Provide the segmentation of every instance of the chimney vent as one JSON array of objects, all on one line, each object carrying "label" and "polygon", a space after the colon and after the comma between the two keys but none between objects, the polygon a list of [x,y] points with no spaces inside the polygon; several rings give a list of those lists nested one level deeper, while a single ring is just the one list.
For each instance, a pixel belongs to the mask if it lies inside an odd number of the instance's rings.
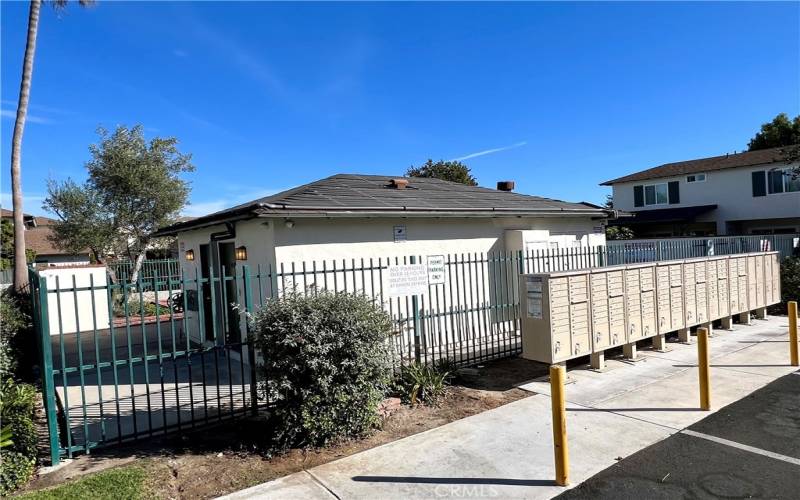
[{"label": "chimney vent", "polygon": [[390,187],[397,189],[404,189],[408,186],[409,182],[407,179],[399,178],[395,178],[390,180]]},{"label": "chimney vent", "polygon": [[501,191],[510,192],[514,190],[515,186],[515,182],[513,181],[498,181],[497,184],[497,190]]}]

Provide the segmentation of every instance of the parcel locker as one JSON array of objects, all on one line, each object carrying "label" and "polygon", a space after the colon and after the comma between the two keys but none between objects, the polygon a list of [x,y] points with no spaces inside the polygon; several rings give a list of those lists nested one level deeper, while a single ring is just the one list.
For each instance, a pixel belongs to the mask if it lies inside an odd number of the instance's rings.
[{"label": "parcel locker", "polygon": [[755,307],[764,307],[766,304],[765,276],[764,261],[766,256],[762,254],[755,256],[755,271],[756,293],[756,300]]},{"label": "parcel locker", "polygon": [[589,271],[576,271],[531,275],[522,275],[521,280],[521,296],[524,302],[522,322],[523,357],[546,363],[556,363],[591,353],[591,323],[589,301]]},{"label": "parcel locker", "polygon": [[748,312],[750,309],[748,297],[748,294],[747,257],[743,256],[737,257],[738,285],[738,294],[739,312]]},{"label": "parcel locker", "polygon": [[640,281],[641,301],[642,323],[642,337],[647,338],[658,334],[656,325],[657,319],[656,294],[655,286],[656,278],[656,271],[655,266],[651,265],[639,267]]},{"label": "parcel locker", "polygon": [[590,284],[592,315],[592,351],[599,351],[626,343],[625,328],[624,299],[622,291],[623,268],[602,268],[593,270],[590,276]]},{"label": "parcel locker", "polygon": [[731,305],[729,283],[729,268],[728,263],[729,259],[726,256],[715,260],[717,271],[717,290],[718,298],[717,302],[718,306],[717,317],[721,318],[731,316]]},{"label": "parcel locker", "polygon": [[689,327],[700,323],[697,318],[697,296],[696,292],[697,286],[695,271],[695,263],[691,261],[689,262],[684,262],[682,267],[683,271],[684,305],[685,311],[685,326]]},{"label": "parcel locker", "polygon": [[673,331],[671,317],[671,293],[669,270],[669,265],[664,265],[658,264],[655,266],[656,282],[657,317],[658,333],[663,334]]},{"label": "parcel locker", "polygon": [[777,303],[781,301],[781,289],[780,266],[780,255],[778,252],[774,252],[769,255],[771,255],[770,260],[772,263],[772,274],[771,278],[772,290],[773,290],[771,303]]},{"label": "parcel locker", "polygon": [[765,269],[764,273],[765,279],[765,292],[767,304],[771,304],[780,302],[780,282],[779,269],[780,265],[778,253],[770,253],[765,256]]},{"label": "parcel locker", "polygon": [[686,324],[684,304],[683,267],[682,261],[670,261],[672,262],[669,266],[670,294],[671,330],[676,330],[684,328]]},{"label": "parcel locker", "polygon": [[684,266],[689,265],[694,267],[695,285],[695,298],[694,302],[695,310],[695,321],[699,324],[709,322],[708,303],[707,270],[708,258],[703,258],[690,261],[685,261]]},{"label": "parcel locker", "polygon": [[[780,271],[777,252],[752,254],[694,259],[521,276],[521,293],[523,357],[547,363],[556,363],[632,342],[658,333],[662,334],[775,303],[780,300]],[[762,283],[760,289],[756,286],[760,270]],[[758,290],[763,292],[759,301]]]},{"label": "parcel locker", "polygon": [[729,257],[728,262],[728,282],[729,302],[730,306],[729,311],[731,315],[737,314],[741,312],[741,307],[739,301],[739,292],[738,285],[739,281],[738,276],[738,259]]},{"label": "parcel locker", "polygon": [[627,315],[627,333],[629,342],[634,342],[642,337],[642,325],[641,296],[639,269],[635,267],[630,267],[625,269],[624,273],[625,277],[625,290],[626,304],[625,308]]},{"label": "parcel locker", "polygon": [[707,302],[708,320],[711,321],[718,319],[720,316],[719,309],[719,296],[718,287],[719,283],[718,274],[718,268],[717,261],[720,259],[708,259],[706,262],[706,296]]},{"label": "parcel locker", "polygon": [[746,258],[747,291],[748,303],[748,310],[752,310],[758,307],[761,301],[758,300],[757,285],[757,272],[756,257],[749,254]]}]

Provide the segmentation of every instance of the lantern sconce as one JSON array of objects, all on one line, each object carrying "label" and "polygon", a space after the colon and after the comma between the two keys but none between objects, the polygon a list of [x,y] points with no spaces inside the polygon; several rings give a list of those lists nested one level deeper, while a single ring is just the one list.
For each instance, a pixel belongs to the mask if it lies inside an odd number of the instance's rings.
[{"label": "lantern sconce", "polygon": [[240,260],[242,261],[247,260],[247,250],[245,246],[240,246],[235,249],[235,258],[236,260]]},{"label": "lantern sconce", "polygon": [[188,261],[193,261],[194,259],[194,253],[193,249],[190,249],[185,251],[185,259]]}]

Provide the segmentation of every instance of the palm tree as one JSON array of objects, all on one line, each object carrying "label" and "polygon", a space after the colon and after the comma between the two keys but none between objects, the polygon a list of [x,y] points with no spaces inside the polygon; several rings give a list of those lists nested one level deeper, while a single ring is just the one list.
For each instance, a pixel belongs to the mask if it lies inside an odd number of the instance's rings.
[{"label": "palm tree", "polygon": [[[27,38],[16,118],[12,140],[11,169],[12,201],[14,228],[14,288],[18,291],[23,290],[28,284],[25,237],[21,180],[21,153],[22,141],[28,106],[39,19],[42,0],[31,0],[28,23]],[[65,8],[68,0],[55,0],[51,2],[55,9]],[[94,0],[79,0],[79,4],[83,6],[91,4]]]}]

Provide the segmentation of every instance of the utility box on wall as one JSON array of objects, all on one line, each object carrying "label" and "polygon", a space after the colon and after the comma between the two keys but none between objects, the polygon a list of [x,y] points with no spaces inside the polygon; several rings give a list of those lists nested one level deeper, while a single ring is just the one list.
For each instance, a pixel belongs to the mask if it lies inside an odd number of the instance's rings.
[{"label": "utility box on wall", "polygon": [[520,287],[523,357],[546,363],[557,363],[680,329],[703,324],[739,313],[777,303],[780,299],[778,252],[768,253],[702,258],[552,273],[521,275]]}]

